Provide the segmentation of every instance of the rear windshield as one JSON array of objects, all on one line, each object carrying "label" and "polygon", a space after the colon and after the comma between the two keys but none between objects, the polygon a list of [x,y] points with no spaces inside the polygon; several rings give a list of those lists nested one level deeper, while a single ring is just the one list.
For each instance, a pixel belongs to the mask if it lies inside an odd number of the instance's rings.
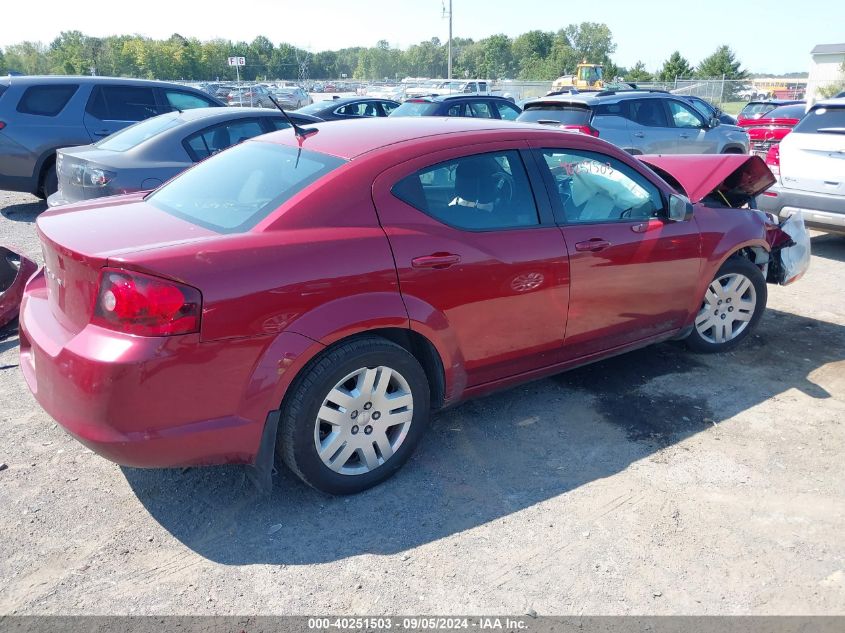
[{"label": "rear windshield", "polygon": [[312,114],[310,113],[316,113],[324,109],[328,106],[332,104],[330,100],[328,101],[316,101],[311,104],[298,109],[297,112]]},{"label": "rear windshield", "polygon": [[845,107],[841,106],[835,107],[817,107],[810,111],[794,128],[794,132],[802,133],[845,134]]},{"label": "rear windshield", "polygon": [[399,117],[404,116],[424,116],[432,114],[437,108],[438,104],[426,101],[407,101],[392,111],[389,116],[395,116]]},{"label": "rear windshield", "polygon": [[790,105],[777,107],[767,113],[764,117],[773,119],[777,118],[794,119],[801,119],[804,115],[806,107],[803,103],[798,105]]},{"label": "rear windshield", "polygon": [[591,110],[587,108],[561,104],[544,104],[537,106],[527,105],[525,110],[519,115],[518,120],[522,122],[554,121],[566,125],[583,125],[589,123],[591,115]]},{"label": "rear windshield", "polygon": [[774,104],[760,103],[748,104],[740,111],[740,116],[748,118],[759,117],[778,107]]},{"label": "rear windshield", "polygon": [[234,233],[247,231],[298,192],[342,165],[345,160],[322,154],[266,142],[245,142],[215,155],[175,178],[145,199],[159,209],[188,221],[221,233]]},{"label": "rear windshield", "polygon": [[132,149],[153,137],[167,130],[183,124],[184,122],[176,112],[172,114],[165,114],[142,121],[121,130],[96,143],[95,146],[101,149],[119,152],[123,152]]}]

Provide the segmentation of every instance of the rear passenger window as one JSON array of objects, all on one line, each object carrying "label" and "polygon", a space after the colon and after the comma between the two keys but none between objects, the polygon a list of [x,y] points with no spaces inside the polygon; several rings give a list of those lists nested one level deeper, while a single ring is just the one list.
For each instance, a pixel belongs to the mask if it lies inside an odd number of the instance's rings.
[{"label": "rear passenger window", "polygon": [[453,116],[460,117],[465,116],[464,111],[464,104],[457,104],[450,107],[447,112],[447,116]]},{"label": "rear passenger window", "polygon": [[463,157],[426,168],[406,177],[393,186],[392,193],[401,200],[447,225],[466,230],[483,230],[506,229],[539,225],[537,210],[523,163],[517,151],[505,151]]},{"label": "rear passenger window", "polygon": [[630,119],[644,126],[653,127],[669,127],[669,122],[665,111],[661,101],[654,99],[646,100],[633,100],[630,105],[631,111]]},{"label": "rear passenger window", "polygon": [[22,113],[50,117],[58,115],[78,89],[78,85],[54,85],[34,86],[27,88],[23,94],[17,107],[17,111]]},{"label": "rear passenger window", "polygon": [[199,161],[245,140],[265,133],[259,121],[254,119],[239,120],[216,126],[197,133],[185,139],[185,144],[191,157],[195,161]]},{"label": "rear passenger window", "polygon": [[472,102],[469,106],[472,112],[472,116],[480,118],[495,118],[491,110],[490,105],[486,102]]},{"label": "rear passenger window", "polygon": [[139,121],[159,114],[152,88],[133,86],[100,86],[95,88],[86,110],[91,115],[101,120],[130,121]]}]

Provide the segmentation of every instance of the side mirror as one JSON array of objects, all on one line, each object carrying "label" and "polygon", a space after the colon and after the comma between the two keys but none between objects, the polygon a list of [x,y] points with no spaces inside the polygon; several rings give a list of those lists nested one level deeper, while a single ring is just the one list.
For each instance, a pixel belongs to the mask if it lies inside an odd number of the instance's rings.
[{"label": "side mirror", "polygon": [[670,221],[677,222],[689,221],[693,216],[693,205],[687,197],[677,194],[672,194],[669,199],[668,218]]},{"label": "side mirror", "polygon": [[714,128],[722,124],[718,117],[714,116],[715,117],[711,117],[708,123],[708,127],[710,128]]}]

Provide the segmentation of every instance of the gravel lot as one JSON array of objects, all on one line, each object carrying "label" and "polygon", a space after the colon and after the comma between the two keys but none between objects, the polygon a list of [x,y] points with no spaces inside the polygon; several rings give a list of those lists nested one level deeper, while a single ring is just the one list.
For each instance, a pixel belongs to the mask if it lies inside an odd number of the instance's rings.
[{"label": "gravel lot", "polygon": [[[438,415],[416,455],[393,480],[360,496],[335,499],[310,490],[283,469],[269,498],[258,497],[241,469],[232,467],[181,471],[123,469],[96,456],[69,437],[36,404],[19,373],[16,335],[0,341],[0,462],[9,465],[0,475],[0,614],[392,614],[527,613],[545,614],[845,614],[845,238],[818,235],[810,273],[792,287],[770,288],[769,309],[755,336],[735,352],[721,356],[692,355],[677,344],[664,344],[463,405]],[[44,206],[31,196],[0,192],[0,242],[40,253],[32,222]]]}]

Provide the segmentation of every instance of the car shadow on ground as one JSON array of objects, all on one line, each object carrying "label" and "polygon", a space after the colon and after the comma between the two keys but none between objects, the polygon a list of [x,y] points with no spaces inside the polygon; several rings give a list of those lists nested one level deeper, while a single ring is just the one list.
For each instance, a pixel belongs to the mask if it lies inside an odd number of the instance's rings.
[{"label": "car shadow on ground", "polygon": [[437,414],[414,457],[395,477],[378,487],[353,497],[333,498],[310,489],[281,467],[271,496],[259,497],[239,467],[174,470],[122,469],[133,491],[152,516],[177,539],[204,557],[223,564],[303,564],[327,562],[366,553],[393,554],[490,522],[620,471],[639,460],[695,434],[713,432],[719,423],[793,387],[819,400],[833,397],[809,378],[812,372],[827,364],[845,359],[845,327],[770,309],[755,334],[734,351],[723,355],[693,355],[678,343],[661,344],[483,398]]},{"label": "car shadow on ground", "polygon": [[825,234],[811,238],[811,250],[813,255],[832,260],[841,262],[845,262],[845,235],[829,234]]},{"label": "car shadow on ground", "polygon": [[21,222],[33,223],[41,213],[47,209],[46,201],[40,200],[34,200],[30,202],[14,204],[4,207],[0,213],[4,217],[12,221]]}]

